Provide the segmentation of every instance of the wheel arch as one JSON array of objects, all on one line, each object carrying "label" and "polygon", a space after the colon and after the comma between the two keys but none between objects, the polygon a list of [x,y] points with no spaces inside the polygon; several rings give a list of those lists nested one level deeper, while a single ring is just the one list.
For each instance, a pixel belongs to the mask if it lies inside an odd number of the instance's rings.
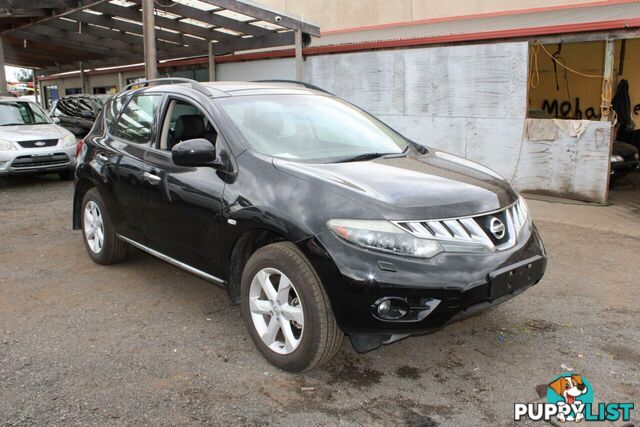
[{"label": "wheel arch", "polygon": [[253,253],[263,247],[273,243],[290,240],[282,233],[268,228],[255,228],[245,231],[236,239],[229,253],[227,279],[227,290],[229,299],[232,305],[236,305],[240,304],[240,289],[243,271],[246,264]]},{"label": "wheel arch", "polygon": [[72,226],[75,231],[81,228],[81,204],[86,192],[92,188],[97,187],[96,186],[91,179],[85,177],[78,180],[75,185],[73,201],[73,213]]}]

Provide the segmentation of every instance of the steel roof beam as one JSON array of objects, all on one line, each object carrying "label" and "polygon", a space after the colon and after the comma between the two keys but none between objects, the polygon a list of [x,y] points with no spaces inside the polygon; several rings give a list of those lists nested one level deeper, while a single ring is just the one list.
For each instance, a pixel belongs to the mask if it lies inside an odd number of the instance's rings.
[{"label": "steel roof beam", "polygon": [[319,26],[313,23],[305,22],[297,17],[271,9],[261,4],[248,0],[200,0],[206,3],[239,13],[293,30],[298,30],[316,37],[320,37],[320,30]]},{"label": "steel roof beam", "polygon": [[[238,38],[233,36],[227,35],[217,31],[182,22],[175,19],[171,19],[160,16],[155,16],[155,26],[162,27],[185,34],[189,34],[201,37],[207,40],[212,40],[225,41]],[[119,6],[112,4],[104,3],[93,9],[109,15],[129,19],[138,22],[142,22],[142,14],[137,7],[129,7]]]},{"label": "steel roof beam", "polygon": [[[70,18],[80,22],[97,25],[131,33],[141,35],[143,34],[143,29],[142,25],[116,19],[106,15],[97,15],[81,11],[67,16]],[[156,32],[157,38],[186,45],[195,45],[199,44],[206,45],[205,41],[190,37],[186,37],[181,34],[163,30],[156,28]]]},{"label": "steel roof beam", "polygon": [[[190,18],[210,24],[216,27],[223,28],[250,35],[257,36],[257,37],[267,35],[273,32],[269,30],[240,21],[216,14],[211,11],[206,11],[192,7],[179,3],[173,3],[166,11],[186,18]],[[135,0],[138,2],[141,0]]]},{"label": "steel roof beam", "polygon": [[[81,34],[87,34],[106,39],[113,40],[136,45],[137,47],[142,41],[142,37],[141,37],[118,30],[114,30],[87,24],[79,21],[57,20],[53,21],[50,21],[45,24],[41,24],[40,26],[45,26],[52,27]],[[157,44],[163,48],[177,47],[176,44],[166,42],[161,40],[157,40]],[[82,29],[78,32],[79,24],[81,24]]]},{"label": "steel roof beam", "polygon": [[[137,52],[142,50],[141,46],[117,40],[104,38],[87,33],[83,33],[81,34],[75,31],[73,27],[78,28],[74,24],[67,21],[67,24],[72,24],[69,26],[65,25],[63,21],[58,20],[58,24],[55,23],[56,27],[49,25],[40,25],[30,28],[29,32],[40,34],[74,42],[118,50],[127,50]],[[57,26],[67,26],[67,28],[61,29]]]}]

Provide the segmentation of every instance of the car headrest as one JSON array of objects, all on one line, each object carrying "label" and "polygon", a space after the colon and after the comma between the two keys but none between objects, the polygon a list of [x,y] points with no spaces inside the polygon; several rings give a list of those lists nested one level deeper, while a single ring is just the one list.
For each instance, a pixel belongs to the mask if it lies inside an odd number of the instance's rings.
[{"label": "car headrest", "polygon": [[278,136],[282,132],[283,128],[283,121],[282,114],[278,112],[265,112],[258,115],[256,122],[257,128],[262,135],[266,137],[271,137]]},{"label": "car headrest", "polygon": [[197,113],[193,115],[183,115],[178,117],[175,124],[174,135],[175,142],[185,141],[186,140],[205,137],[205,127],[203,117]]}]

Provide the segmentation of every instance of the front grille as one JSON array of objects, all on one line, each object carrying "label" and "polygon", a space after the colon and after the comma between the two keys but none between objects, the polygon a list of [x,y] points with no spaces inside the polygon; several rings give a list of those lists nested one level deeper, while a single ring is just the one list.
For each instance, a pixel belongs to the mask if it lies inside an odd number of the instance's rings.
[{"label": "front grille", "polygon": [[42,166],[49,166],[60,165],[68,163],[70,159],[66,154],[62,153],[54,153],[56,154],[44,155],[28,155],[16,157],[12,163],[11,166],[16,169],[21,168],[26,168]]},{"label": "front grille", "polygon": [[54,146],[58,144],[58,139],[39,139],[41,140],[19,141],[18,142],[22,148],[38,148],[49,147]]},{"label": "front grille", "polygon": [[[422,238],[435,239],[445,243],[477,244],[493,249],[507,249],[515,244],[518,233],[526,223],[528,215],[526,205],[520,198],[515,204],[496,212],[470,217],[435,220],[413,221],[401,221],[393,222],[415,236]],[[498,232],[500,222],[504,228],[504,235],[492,232],[492,221],[494,230]]]}]

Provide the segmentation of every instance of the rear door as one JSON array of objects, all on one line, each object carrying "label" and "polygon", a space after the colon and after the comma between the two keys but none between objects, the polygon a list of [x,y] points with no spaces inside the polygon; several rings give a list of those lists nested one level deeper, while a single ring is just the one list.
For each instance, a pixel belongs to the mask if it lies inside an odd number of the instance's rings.
[{"label": "rear door", "polygon": [[142,194],[145,178],[145,170],[144,157],[155,135],[156,129],[156,117],[163,99],[163,94],[139,94],[131,97],[122,111],[112,123],[110,127],[110,136],[95,155],[95,159],[109,169],[110,183],[114,200],[114,207],[112,216],[118,233],[139,243],[144,244],[144,222]]},{"label": "rear door", "polygon": [[221,276],[219,259],[217,255],[220,247],[220,232],[222,208],[222,196],[224,185],[223,176],[212,167],[186,167],[174,165],[171,156],[171,148],[181,141],[197,138],[206,138],[219,151],[220,145],[224,143],[218,133],[209,113],[196,101],[185,96],[176,96],[170,95],[168,99],[156,142],[156,146],[148,151],[145,158],[148,173],[153,176],[154,182],[146,182],[143,196],[145,211],[146,236],[149,247],[179,261],[206,273],[219,277]]}]

